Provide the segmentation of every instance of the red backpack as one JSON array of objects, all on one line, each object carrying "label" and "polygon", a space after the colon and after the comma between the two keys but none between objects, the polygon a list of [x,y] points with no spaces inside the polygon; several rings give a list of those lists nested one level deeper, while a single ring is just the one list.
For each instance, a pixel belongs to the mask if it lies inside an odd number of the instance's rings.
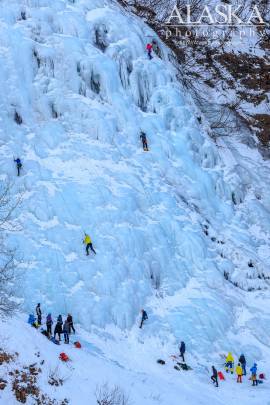
[{"label": "red backpack", "polygon": [[218,375],[219,379],[221,380],[225,380],[225,378],[222,372],[220,371],[219,370]]},{"label": "red backpack", "polygon": [[69,361],[69,358],[66,353],[62,352],[61,354],[60,352],[59,359],[65,362]]},{"label": "red backpack", "polygon": [[81,346],[80,342],[76,341],[77,342],[74,342],[75,347],[77,348],[81,348]]}]

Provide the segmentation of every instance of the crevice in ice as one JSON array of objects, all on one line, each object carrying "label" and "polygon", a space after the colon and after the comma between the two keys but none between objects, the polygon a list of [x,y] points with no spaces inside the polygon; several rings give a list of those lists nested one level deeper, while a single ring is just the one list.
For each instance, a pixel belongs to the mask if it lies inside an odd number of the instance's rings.
[{"label": "crevice in ice", "polygon": [[104,24],[98,24],[100,25],[96,25],[94,29],[95,35],[95,45],[104,53],[109,44],[107,38],[108,31],[106,25]]}]

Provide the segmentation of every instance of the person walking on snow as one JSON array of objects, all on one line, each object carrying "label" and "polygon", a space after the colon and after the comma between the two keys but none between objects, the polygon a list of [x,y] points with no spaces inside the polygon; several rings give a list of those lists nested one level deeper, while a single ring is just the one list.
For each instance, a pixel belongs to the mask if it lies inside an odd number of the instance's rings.
[{"label": "person walking on snow", "polygon": [[235,371],[236,371],[237,377],[237,383],[242,383],[242,379],[243,371],[240,363],[238,363],[238,364]]},{"label": "person walking on snow", "polygon": [[69,332],[70,326],[68,320],[66,320],[64,324],[63,330],[65,342],[67,344],[69,344]]},{"label": "person walking on snow", "polygon": [[61,333],[63,332],[62,330],[63,320],[62,322],[62,317],[60,314],[57,319],[57,321],[54,331],[54,339],[56,338],[56,334],[58,334],[59,340],[60,342],[61,340]]},{"label": "person walking on snow", "polygon": [[141,139],[144,151],[148,151],[148,145],[146,135],[143,131],[141,131],[140,138]]},{"label": "person walking on snow", "polygon": [[53,322],[52,320],[51,313],[49,313],[46,318],[46,323],[48,336],[50,337],[52,333],[52,326]]},{"label": "person walking on snow", "polygon": [[17,170],[17,176],[20,176],[20,171],[22,167],[22,164],[20,159],[18,158],[16,159],[14,159],[15,164],[16,162]]},{"label": "person walking on snow", "polygon": [[257,374],[257,365],[255,362],[253,366],[250,370],[251,374],[252,387],[253,386],[258,385]]},{"label": "person walking on snow", "polygon": [[94,252],[95,255],[96,253],[96,252],[93,247],[92,241],[89,235],[85,233],[85,237],[83,241],[83,242],[86,246],[86,254],[88,257],[89,253],[89,249]]},{"label": "person walking on snow", "polygon": [[36,307],[36,316],[37,314],[38,325],[41,325],[42,316],[40,304],[39,302]]},{"label": "person walking on snow", "polygon": [[212,368],[212,373],[211,380],[214,381],[212,382],[216,384],[216,387],[218,387],[218,374],[216,369],[213,365]]},{"label": "person walking on snow", "polygon": [[243,372],[244,377],[246,374],[246,360],[244,355],[242,353],[239,358],[239,362],[241,365]]},{"label": "person walking on snow", "polygon": [[142,326],[145,320],[149,319],[148,318],[147,312],[143,309],[141,311],[142,315],[141,322],[139,327],[142,328]]},{"label": "person walking on snow", "polygon": [[179,347],[180,354],[180,358],[181,356],[184,363],[185,362],[184,353],[185,355],[186,346],[185,348],[185,344],[182,340],[181,343]]},{"label": "person walking on snow", "polygon": [[67,320],[69,324],[69,334],[71,333],[71,329],[75,335],[75,330],[73,324],[73,319],[71,315],[69,314],[68,313]]},{"label": "person walking on snow", "polygon": [[146,47],[148,53],[148,57],[150,61],[153,57],[152,54],[153,47],[152,43],[148,43]]},{"label": "person walking on snow", "polygon": [[229,369],[232,375],[233,373],[234,363],[234,359],[231,352],[229,352],[227,358],[226,357],[225,368],[226,372],[228,373]]}]

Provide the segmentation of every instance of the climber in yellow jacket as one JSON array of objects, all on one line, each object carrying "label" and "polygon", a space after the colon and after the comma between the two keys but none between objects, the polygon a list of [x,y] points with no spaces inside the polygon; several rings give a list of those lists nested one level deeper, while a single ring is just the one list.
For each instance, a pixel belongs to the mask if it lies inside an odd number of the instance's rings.
[{"label": "climber in yellow jacket", "polygon": [[96,252],[93,247],[92,241],[89,235],[85,233],[85,237],[83,241],[83,242],[86,246],[86,254],[88,257],[89,253],[89,247],[94,253],[95,255],[96,253]]},{"label": "climber in yellow jacket", "polygon": [[235,370],[237,375],[237,383],[242,383],[242,380],[243,370],[239,362]]},{"label": "climber in yellow jacket", "polygon": [[229,352],[227,358],[226,357],[225,369],[228,374],[229,368],[232,375],[233,373],[234,363],[234,359],[231,352]]}]

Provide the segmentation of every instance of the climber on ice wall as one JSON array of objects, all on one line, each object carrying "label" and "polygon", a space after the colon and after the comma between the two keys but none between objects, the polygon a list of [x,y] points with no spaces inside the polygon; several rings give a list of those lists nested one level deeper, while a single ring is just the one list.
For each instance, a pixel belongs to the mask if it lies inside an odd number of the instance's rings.
[{"label": "climber on ice wall", "polygon": [[148,319],[148,317],[147,313],[143,308],[141,311],[142,316],[140,326],[138,327],[142,328],[144,321]]},{"label": "climber on ice wall", "polygon": [[92,241],[89,235],[85,233],[85,237],[83,241],[83,242],[86,246],[86,254],[88,257],[89,253],[89,249],[91,249],[91,252],[92,250],[95,255],[96,253],[96,252],[93,247]]},{"label": "climber on ice wall", "polygon": [[20,173],[22,166],[21,160],[18,158],[16,159],[14,159],[15,164],[16,162],[17,170],[17,176],[20,176]]},{"label": "climber on ice wall", "polygon": [[153,46],[152,43],[148,43],[146,47],[148,54],[149,60],[151,60],[153,58],[152,53]]},{"label": "climber on ice wall", "polygon": [[141,131],[140,138],[141,139],[144,151],[148,151],[148,145],[146,135],[143,131]]}]

